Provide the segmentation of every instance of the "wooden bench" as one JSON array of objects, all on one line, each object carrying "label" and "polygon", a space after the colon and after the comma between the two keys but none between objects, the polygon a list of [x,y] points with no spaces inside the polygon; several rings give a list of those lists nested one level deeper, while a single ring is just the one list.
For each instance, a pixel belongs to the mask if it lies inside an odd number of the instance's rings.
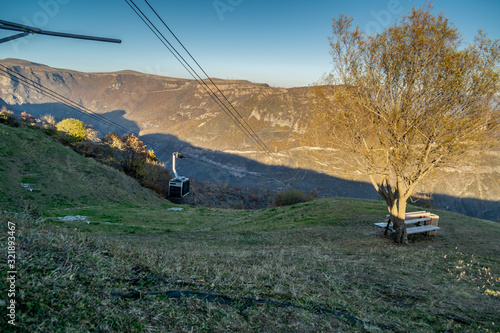
[{"label": "wooden bench", "polygon": [[[412,227],[407,227],[407,234],[423,233],[427,233],[427,235],[436,235],[436,231],[440,229],[437,225],[438,223],[439,216],[425,211],[419,211],[417,212],[411,212],[405,214],[405,224]],[[385,234],[389,231],[391,232],[395,232],[392,222],[389,221],[389,214],[387,214],[384,222],[373,223],[377,226],[386,229]]]},{"label": "wooden bench", "polygon": [[[426,218],[421,218],[409,219],[405,220],[405,224],[407,225],[411,225],[416,224],[417,226],[421,224],[423,222],[429,221],[432,219],[429,217],[424,217]],[[376,225],[383,228],[387,227],[388,221],[383,221],[385,222],[373,223]],[[392,222],[390,222],[389,225],[390,229],[392,226]]]}]

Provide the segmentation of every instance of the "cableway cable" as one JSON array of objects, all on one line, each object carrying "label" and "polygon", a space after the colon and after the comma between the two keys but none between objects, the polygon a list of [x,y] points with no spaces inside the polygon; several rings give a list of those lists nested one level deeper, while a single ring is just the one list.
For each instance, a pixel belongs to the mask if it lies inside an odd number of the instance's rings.
[{"label": "cableway cable", "polygon": [[212,84],[216,88],[219,93],[238,116],[240,120],[241,120],[253,137],[257,139],[261,148],[268,152],[272,154],[272,153],[268,147],[260,138],[250,126],[234,106],[216,84],[212,79],[205,71],[192,55],[187,49],[184,45],[157,12],[150,4],[148,0],[144,0],[149,7],[172,35],[194,62]]},{"label": "cableway cable", "polygon": [[[250,138],[257,146],[281,165],[279,161],[265,144],[258,136],[248,124],[211,78],[206,73],[203,69],[168,26],[164,21],[148,2],[145,0],[148,5],[190,57],[197,65],[227,103],[220,99],[218,95],[214,92],[186,60],[151,21],[143,11],[135,4],[133,0],[125,0],[126,2],[149,28],[191,75],[206,91],[223,111],[227,114],[246,136]],[[237,117],[225,103],[229,104],[234,111],[238,115]],[[169,48],[166,44],[170,46]]]},{"label": "cableway cable", "polygon": [[207,93],[215,102],[233,121],[259,148],[267,153],[266,149],[260,145],[258,141],[252,135],[238,120],[227,107],[223,102],[213,91],[184,58],[147,17],[141,9],[131,0],[129,1],[133,4],[130,4],[128,0],[125,0],[127,3],[148,27],[163,44],[199,84],[204,88]]},{"label": "cableway cable", "polygon": [[205,90],[208,94],[216,103],[235,123],[258,147],[266,152],[266,147],[262,147],[258,139],[257,141],[250,131],[241,124],[238,119],[223,102],[184,58],[166,38],[137,5],[131,0],[125,0],[127,3],[148,27],[181,64],[190,74]]},{"label": "cableway cable", "polygon": [[16,82],[32,87],[36,90],[58,102],[67,106],[78,112],[90,117],[109,126],[113,127],[122,131],[128,134],[135,134],[127,128],[122,126],[115,122],[110,120],[103,116],[98,114],[87,108],[44,86],[36,81],[32,80],[21,74],[16,72],[9,68],[1,64],[0,65],[0,71],[3,75],[15,80]]}]

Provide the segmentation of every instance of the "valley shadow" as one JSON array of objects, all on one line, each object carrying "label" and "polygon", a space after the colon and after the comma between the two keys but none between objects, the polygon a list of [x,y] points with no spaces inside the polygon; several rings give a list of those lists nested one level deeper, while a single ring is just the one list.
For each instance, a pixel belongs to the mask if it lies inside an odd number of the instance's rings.
[{"label": "valley shadow", "polygon": [[9,105],[0,99],[0,107],[4,105],[17,116],[18,116],[24,111],[38,118],[39,118],[45,115],[52,115],[55,119],[58,122],[66,118],[76,118],[90,125],[102,136],[112,131],[120,135],[126,134],[127,130],[137,134],[140,130],[139,126],[134,122],[125,118],[126,110],[114,110],[109,112],[94,114],[87,114],[76,110],[64,104],[58,103],[51,103],[33,104],[27,103],[19,105]]},{"label": "valley shadow", "polygon": [[461,214],[483,219],[500,222],[500,201],[493,201],[474,198],[460,198],[444,194],[432,194],[431,205],[436,208],[449,211],[456,212]]},{"label": "valley shadow", "polygon": [[[178,174],[203,182],[222,183],[234,186],[259,188],[280,191],[288,188],[299,189],[307,193],[311,191],[315,192],[322,197],[348,197],[370,199],[380,199],[370,183],[351,181],[331,176],[311,170],[269,165],[238,155],[196,147],[169,134],[150,134],[141,136],[144,143],[154,150],[158,158],[171,170],[172,166],[172,152],[182,152],[188,158],[176,161]],[[136,122],[124,118],[127,111],[119,110],[98,114],[109,121],[104,122],[96,118],[80,112],[63,104],[58,103],[26,104],[17,105],[5,105],[9,110],[14,111],[18,117],[23,110],[38,118],[45,115],[50,114],[58,121],[67,118],[77,118],[92,126],[97,131],[101,137],[112,131],[120,135],[126,134],[126,132],[109,124],[110,121],[135,133],[139,133],[140,129]]]},{"label": "valley shadow", "polygon": [[[381,199],[371,183],[348,180],[306,169],[269,165],[238,155],[200,148],[178,139],[175,135],[161,134],[151,134],[140,137],[145,141],[152,143],[158,156],[170,169],[172,164],[172,153],[178,151],[185,155],[186,159],[176,160],[176,168],[179,175],[186,176],[196,180],[227,184],[235,186],[255,187],[281,191],[287,188],[299,189],[305,192],[313,191],[322,197],[345,197],[367,199]],[[463,198],[442,194],[432,194],[430,207],[454,212],[478,218],[500,222],[500,202],[473,198]]]},{"label": "valley shadow", "polygon": [[198,181],[205,181],[228,184],[233,186],[261,188],[271,190],[283,190],[288,188],[299,189],[305,192],[312,191],[323,197],[348,197],[370,199],[380,199],[370,183],[351,181],[331,176],[314,171],[266,164],[238,155],[196,147],[184,141],[180,140],[175,135],[161,134],[151,134],[140,137],[145,141],[152,144],[158,158],[170,169],[172,165],[172,152],[180,152],[187,158],[176,161],[176,168],[179,175],[189,177]]},{"label": "valley shadow", "polygon": [[[173,135],[156,133],[145,135],[140,137],[146,145],[154,150],[159,160],[165,163],[168,169],[172,170],[172,152],[181,152],[187,158],[176,161],[176,168],[179,175],[188,177],[200,182],[224,183],[233,186],[265,189],[280,191],[288,188],[299,189],[307,193],[312,190],[322,197],[346,197],[366,199],[381,199],[370,183],[339,178],[311,170],[265,164],[242,156],[228,153],[201,148],[184,141]],[[23,110],[37,117],[49,114],[54,116],[57,121],[67,118],[77,118],[89,124],[98,131],[101,137],[112,131],[120,135],[127,133],[122,128],[134,133],[139,133],[140,129],[136,122],[126,119],[124,110],[116,110],[99,115],[118,125],[118,128],[93,117],[81,113],[65,105],[57,103],[8,105],[0,98],[0,107],[4,105],[18,116]],[[431,207],[455,212],[474,217],[496,221],[500,221],[500,202],[469,198],[462,198],[441,194],[433,194],[430,204]]]}]

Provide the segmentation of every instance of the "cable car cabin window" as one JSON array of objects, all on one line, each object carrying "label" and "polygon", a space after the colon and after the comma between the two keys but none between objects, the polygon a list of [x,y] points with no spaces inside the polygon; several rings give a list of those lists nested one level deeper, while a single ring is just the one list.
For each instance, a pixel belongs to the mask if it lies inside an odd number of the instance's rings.
[{"label": "cable car cabin window", "polygon": [[169,181],[169,196],[172,197],[183,197],[189,194],[190,189],[190,185],[189,178],[183,177],[179,177]]},{"label": "cable car cabin window", "polygon": [[190,183],[188,178],[187,180],[183,182],[182,187],[182,196],[186,196],[185,195],[189,194],[190,190]]}]

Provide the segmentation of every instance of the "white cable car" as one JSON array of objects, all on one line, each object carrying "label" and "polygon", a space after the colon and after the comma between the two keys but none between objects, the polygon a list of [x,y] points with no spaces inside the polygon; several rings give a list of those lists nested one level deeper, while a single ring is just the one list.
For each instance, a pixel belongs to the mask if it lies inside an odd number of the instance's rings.
[{"label": "white cable car", "polygon": [[174,173],[174,178],[169,181],[169,197],[174,197],[181,198],[189,194],[190,190],[190,182],[188,177],[178,176],[175,166],[176,158],[182,159],[186,157],[176,151],[172,155],[172,161],[173,165],[172,169]]}]

